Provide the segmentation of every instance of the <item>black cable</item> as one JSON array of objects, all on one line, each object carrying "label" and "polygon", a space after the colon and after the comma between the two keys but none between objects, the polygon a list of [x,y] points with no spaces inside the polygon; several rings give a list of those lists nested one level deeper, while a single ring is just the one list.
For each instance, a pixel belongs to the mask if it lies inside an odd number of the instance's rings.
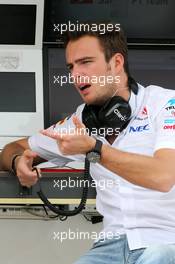
[{"label": "black cable", "polygon": [[[41,187],[39,174],[37,170],[37,168],[32,169],[35,170],[37,173],[38,178],[39,182],[40,189],[37,193],[41,200],[43,201],[44,205],[48,207],[51,211],[55,213],[59,216],[65,216],[65,217],[77,215],[79,213],[83,210],[86,204],[87,197],[88,193],[88,183],[90,176],[89,169],[90,171],[90,163],[87,158],[85,158],[85,162],[84,177],[85,184],[83,188],[82,197],[79,206],[75,209],[71,211],[72,210],[64,210],[60,209],[55,205],[54,205],[51,203],[50,202],[44,194]],[[66,220],[66,218],[63,218],[63,220]]]}]

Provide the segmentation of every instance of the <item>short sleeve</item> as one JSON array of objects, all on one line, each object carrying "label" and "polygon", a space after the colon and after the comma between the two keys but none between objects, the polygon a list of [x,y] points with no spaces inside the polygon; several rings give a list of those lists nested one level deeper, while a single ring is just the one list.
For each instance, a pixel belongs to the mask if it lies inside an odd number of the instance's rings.
[{"label": "short sleeve", "polygon": [[158,115],[155,119],[156,136],[155,144],[154,149],[155,151],[159,149],[166,148],[170,148],[175,149],[175,95],[173,98],[169,99]]}]

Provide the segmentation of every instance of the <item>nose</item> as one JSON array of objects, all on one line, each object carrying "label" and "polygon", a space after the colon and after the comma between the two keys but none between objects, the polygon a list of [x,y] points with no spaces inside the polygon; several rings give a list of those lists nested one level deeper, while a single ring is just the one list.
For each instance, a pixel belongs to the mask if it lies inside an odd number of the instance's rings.
[{"label": "nose", "polygon": [[78,66],[78,65],[75,64],[75,66],[74,64],[71,70],[71,76],[76,78],[76,77],[80,76],[80,70]]},{"label": "nose", "polygon": [[74,66],[72,70],[71,71],[71,75],[72,81],[76,84],[78,84],[80,81],[82,75],[84,75],[80,72],[80,68],[78,66]]}]

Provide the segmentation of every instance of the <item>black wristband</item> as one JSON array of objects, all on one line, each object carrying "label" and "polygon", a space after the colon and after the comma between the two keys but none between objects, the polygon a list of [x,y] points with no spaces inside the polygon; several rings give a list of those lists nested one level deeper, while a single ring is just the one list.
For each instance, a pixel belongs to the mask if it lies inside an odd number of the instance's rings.
[{"label": "black wristband", "polygon": [[86,158],[87,158],[89,162],[96,163],[100,161],[101,156],[101,152],[102,146],[103,144],[101,140],[96,139],[96,143],[94,148],[90,151],[87,153],[86,154]]},{"label": "black wristband", "polygon": [[100,154],[101,156],[101,152],[102,146],[103,144],[101,140],[97,139],[96,138],[96,143],[94,149],[92,150]]},{"label": "black wristband", "polygon": [[18,156],[21,156],[21,154],[17,154],[12,157],[11,166],[11,170],[16,176],[16,172],[15,161]]}]

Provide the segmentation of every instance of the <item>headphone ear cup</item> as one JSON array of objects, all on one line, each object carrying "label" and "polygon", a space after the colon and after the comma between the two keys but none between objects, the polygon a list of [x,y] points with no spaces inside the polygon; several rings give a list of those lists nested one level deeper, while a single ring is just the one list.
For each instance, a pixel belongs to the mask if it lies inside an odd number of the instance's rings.
[{"label": "headphone ear cup", "polygon": [[93,128],[95,128],[99,129],[101,126],[101,125],[98,119],[98,113],[100,108],[98,106],[92,105],[85,105],[85,106],[82,112],[82,120],[85,126],[86,126],[91,132]]},{"label": "headphone ear cup", "polygon": [[129,120],[131,116],[131,108],[129,104],[126,100],[119,96],[114,96],[105,103],[104,106],[102,106],[98,114],[98,118],[99,122],[103,124],[105,128],[114,128],[112,129],[119,128],[123,128],[126,123],[128,123]]}]

